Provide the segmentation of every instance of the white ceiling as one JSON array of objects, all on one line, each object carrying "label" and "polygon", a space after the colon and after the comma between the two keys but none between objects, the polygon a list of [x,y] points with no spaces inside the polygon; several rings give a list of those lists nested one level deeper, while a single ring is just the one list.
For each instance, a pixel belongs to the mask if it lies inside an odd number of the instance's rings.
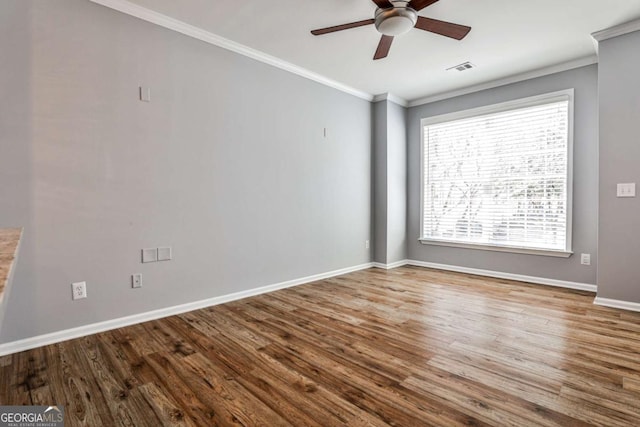
[{"label": "white ceiling", "polygon": [[[391,93],[406,100],[415,100],[461,89],[595,55],[595,47],[591,33],[640,18],[640,0],[442,0],[422,10],[419,15],[471,26],[472,30],[464,40],[458,41],[415,29],[395,39],[388,58],[372,61],[380,36],[372,25],[321,36],[312,36],[309,30],[372,18],[376,7],[372,0],[251,0],[233,1],[211,0],[129,0],[139,5],[278,58],[369,94]],[[478,68],[463,72],[444,70],[465,61],[471,61]]]}]

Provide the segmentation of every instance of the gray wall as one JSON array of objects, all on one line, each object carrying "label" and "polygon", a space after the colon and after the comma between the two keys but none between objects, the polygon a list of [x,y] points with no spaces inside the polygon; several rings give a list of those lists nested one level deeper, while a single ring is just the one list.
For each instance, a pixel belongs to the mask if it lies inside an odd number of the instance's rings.
[{"label": "gray wall", "polygon": [[372,110],[373,112],[373,152],[374,164],[373,168],[374,178],[373,177],[374,220],[373,261],[385,264],[387,263],[387,146],[387,131],[388,101],[380,101],[373,104]]},{"label": "gray wall", "polygon": [[387,114],[387,222],[387,264],[405,260],[407,256],[407,247],[406,243],[407,233],[406,223],[407,213],[407,135],[406,108],[391,102],[387,102],[388,107]]},{"label": "gray wall", "polygon": [[[31,155],[31,147],[23,141],[29,141],[31,129],[23,124],[31,109],[31,94],[29,69],[31,60],[29,49],[23,48],[28,44],[31,37],[31,24],[28,13],[29,3],[16,0],[0,4],[0,52],[3,64],[0,68],[0,227],[10,225],[2,221],[5,210],[4,206],[9,205],[17,211],[28,213],[31,205],[29,191],[30,174],[29,159]],[[5,308],[11,296],[13,286],[5,287],[0,309],[0,322],[4,322],[6,312]],[[24,254],[27,249],[23,244],[21,252]]]},{"label": "gray wall", "polygon": [[[0,226],[25,226],[25,237],[2,333],[3,342],[212,297],[369,262],[370,254],[363,243],[371,237],[371,103],[297,76],[83,0],[34,1],[8,0],[0,1],[0,48],[2,52],[0,122]],[[172,245],[174,261],[140,265],[140,248]],[[88,300],[71,301],[70,282],[88,281]],[[138,85],[151,86],[152,103],[138,101]],[[130,289],[130,274],[143,273],[144,288]],[[328,127],[328,138],[323,138],[323,128]]]},{"label": "gray wall", "polygon": [[373,105],[374,135],[373,139],[374,165],[374,261],[384,264],[389,264],[406,259],[406,190],[407,186],[406,161],[406,108],[385,100],[377,102]]},{"label": "gray wall", "polygon": [[598,297],[635,302],[640,302],[640,277],[637,264],[640,257],[640,198],[616,198],[616,183],[640,182],[640,81],[637,71],[640,67],[640,31],[601,42],[599,46],[599,70],[600,168],[599,245],[600,255],[598,270]]},{"label": "gray wall", "polygon": [[[410,108],[408,114],[408,259],[525,275],[590,284],[596,284],[598,191],[598,133],[597,66],[593,65],[454,98]],[[422,245],[418,240],[420,233],[420,120],[424,118],[566,89],[575,87],[573,211],[573,250],[575,254],[568,259],[426,245]],[[583,267],[580,263],[580,253],[591,253],[592,265]]]}]

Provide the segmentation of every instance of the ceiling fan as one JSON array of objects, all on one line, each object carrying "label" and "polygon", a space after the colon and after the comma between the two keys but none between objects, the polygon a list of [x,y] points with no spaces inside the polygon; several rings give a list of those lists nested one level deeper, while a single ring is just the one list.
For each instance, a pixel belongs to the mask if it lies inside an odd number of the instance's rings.
[{"label": "ceiling fan", "polygon": [[406,33],[413,27],[423,30],[459,40],[463,39],[470,31],[471,27],[456,24],[429,18],[418,16],[419,11],[439,0],[372,0],[377,6],[374,19],[369,19],[310,31],[315,36],[373,24],[382,35],[373,59],[376,60],[384,58],[388,55],[394,37]]}]

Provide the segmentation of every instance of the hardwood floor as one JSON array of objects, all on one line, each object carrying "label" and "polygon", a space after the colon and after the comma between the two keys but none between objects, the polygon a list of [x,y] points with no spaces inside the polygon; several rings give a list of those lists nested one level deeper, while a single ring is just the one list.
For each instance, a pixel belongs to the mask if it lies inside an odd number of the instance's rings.
[{"label": "hardwood floor", "polygon": [[533,426],[640,426],[640,314],[593,306],[593,294],[414,267],[403,267],[388,271],[372,269],[180,315],[99,334],[0,358],[0,403],[5,404],[64,404],[67,426],[167,425],[188,426],[236,425],[291,426],[452,426],[456,425]]}]

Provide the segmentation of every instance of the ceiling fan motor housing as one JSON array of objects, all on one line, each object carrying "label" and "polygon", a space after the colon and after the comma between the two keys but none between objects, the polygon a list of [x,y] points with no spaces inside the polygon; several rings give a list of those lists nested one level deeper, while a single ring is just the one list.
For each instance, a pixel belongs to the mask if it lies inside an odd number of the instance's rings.
[{"label": "ceiling fan motor housing", "polygon": [[408,1],[392,1],[395,7],[386,9],[377,9],[375,16],[375,27],[382,34],[390,36],[397,36],[405,33],[415,26],[418,15],[415,10],[407,6]]}]

